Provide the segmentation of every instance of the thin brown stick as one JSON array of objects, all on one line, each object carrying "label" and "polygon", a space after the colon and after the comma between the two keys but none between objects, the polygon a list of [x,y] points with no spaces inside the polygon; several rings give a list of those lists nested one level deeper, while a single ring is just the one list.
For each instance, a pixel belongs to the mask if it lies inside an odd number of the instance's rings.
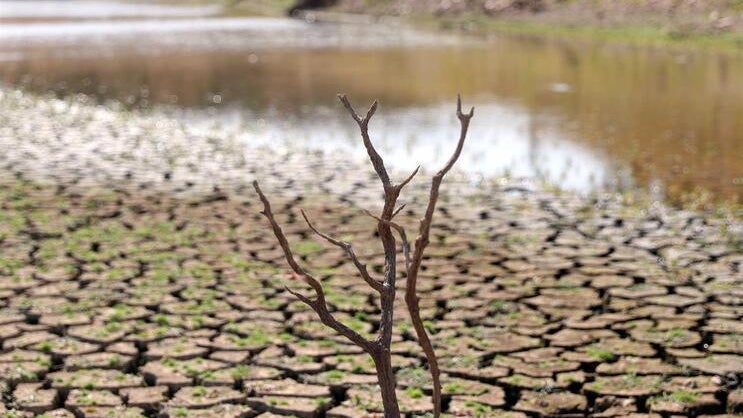
[{"label": "thin brown stick", "polygon": [[[380,307],[381,311],[378,334],[376,341],[381,350],[380,357],[375,359],[382,397],[386,415],[393,416],[399,416],[399,407],[397,401],[395,377],[391,365],[391,353],[390,349],[392,337],[395,295],[396,289],[396,247],[395,238],[390,226],[384,222],[378,222],[377,228],[384,252],[384,278],[383,283],[384,291],[380,293]],[[397,199],[402,187],[393,185],[386,169],[382,158],[375,148],[368,133],[368,123],[378,107],[377,100],[372,104],[363,119],[359,116],[345,95],[339,94],[338,98],[358,124],[364,145],[371,162],[382,183],[384,192],[384,204],[380,218],[388,220],[392,219]]]},{"label": "thin brown stick", "polygon": [[406,204],[403,204],[395,210],[392,215],[393,218],[403,210],[406,206]]},{"label": "thin brown stick", "polygon": [[410,246],[405,229],[397,223],[392,221],[383,220],[369,211],[363,208],[363,212],[367,215],[373,218],[379,222],[384,222],[397,231],[400,236],[404,258],[406,263],[406,270],[410,268],[411,262],[410,250]]},{"label": "thin brown stick", "polygon": [[312,223],[306,213],[301,212],[308,225],[318,236],[343,249],[351,259],[364,280],[380,294],[381,315],[378,336],[374,341],[368,340],[340,322],[329,312],[321,283],[301,267],[294,257],[286,237],[272,214],[269,201],[262,192],[257,182],[253,183],[264,207],[262,212],[269,221],[294,277],[303,281],[313,288],[316,296],[312,299],[287,287],[287,291],[316,312],[323,323],[347,338],[371,355],[375,364],[386,418],[400,418],[400,413],[395,390],[396,384],[391,362],[391,341],[394,309],[397,254],[394,230],[400,235],[407,273],[407,285],[405,298],[419,343],[427,358],[433,381],[434,416],[438,418],[441,412],[441,388],[438,363],[429,337],[420,317],[419,299],[417,295],[417,279],[424,251],[429,242],[430,230],[442,180],[460,156],[474,108],[464,115],[461,110],[461,98],[457,99],[457,114],[461,127],[460,138],[454,153],[441,170],[434,175],[428,204],[424,216],[420,221],[419,233],[412,255],[411,246],[404,228],[392,219],[404,209],[404,204],[395,209],[400,192],[418,174],[419,166],[399,184],[392,184],[382,158],[375,148],[368,134],[368,125],[378,106],[376,100],[362,118],[344,95],[338,95],[339,99],[359,126],[363,142],[375,171],[382,182],[384,193],[384,204],[380,216],[365,212],[377,221],[377,227],[384,250],[384,280],[380,282],[372,278],[365,265],[357,257],[350,243],[332,237],[319,231]]},{"label": "thin brown stick", "polygon": [[433,383],[434,418],[440,417],[441,411],[441,394],[440,371],[436,354],[420,315],[419,298],[417,294],[417,282],[419,270],[421,265],[424,251],[429,242],[430,230],[439,194],[439,189],[444,176],[449,172],[460,156],[467,134],[470,121],[474,114],[474,107],[467,113],[462,112],[461,96],[458,95],[456,113],[460,123],[460,136],[455,151],[443,168],[436,173],[432,180],[428,205],[424,215],[420,221],[419,234],[415,241],[415,247],[412,257],[406,256],[407,270],[407,284],[405,298],[408,309],[419,343],[427,358]]},{"label": "thin brown stick", "polygon": [[296,261],[283,231],[275,219],[271,209],[270,202],[263,193],[257,181],[253,181],[253,185],[261,200],[264,208],[261,213],[267,218],[279,243],[284,253],[287,262],[294,272],[295,276],[311,286],[316,294],[316,298],[312,300],[292,290],[287,287],[287,290],[301,301],[306,304],[316,312],[320,318],[322,323],[330,327],[340,334],[344,336],[367,352],[371,354],[375,349],[372,342],[367,340],[355,331],[337,320],[329,311],[326,303],[325,296],[322,286],[319,281],[305,271]]},{"label": "thin brown stick", "polygon": [[384,288],[383,284],[371,277],[367,270],[367,266],[359,260],[353,249],[352,243],[336,239],[318,230],[309,219],[304,210],[300,211],[305,220],[311,230],[324,239],[334,245],[344,250],[358,270],[362,278],[374,289],[379,292],[383,292]]},{"label": "thin brown stick", "polygon": [[420,165],[416,167],[416,169],[404,180],[399,185],[395,186],[401,190],[412,180],[419,171],[420,169]]},{"label": "thin brown stick", "polygon": [[378,107],[378,102],[375,100],[363,118],[359,116],[345,95],[339,93],[338,98],[357,123],[361,131],[363,143],[371,160],[373,166],[384,187],[385,191],[392,186],[390,179],[382,158],[376,150],[372,143],[368,133],[368,124]]}]

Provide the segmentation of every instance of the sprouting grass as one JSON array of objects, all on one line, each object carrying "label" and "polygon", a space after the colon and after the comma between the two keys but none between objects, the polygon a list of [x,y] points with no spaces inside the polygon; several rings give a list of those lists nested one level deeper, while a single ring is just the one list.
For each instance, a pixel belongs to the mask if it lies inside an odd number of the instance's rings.
[{"label": "sprouting grass", "polygon": [[493,408],[488,405],[478,402],[470,400],[465,401],[465,406],[472,409],[472,414],[473,412],[475,417],[483,417],[492,416],[494,412]]},{"label": "sprouting grass", "polygon": [[422,389],[418,387],[409,387],[405,389],[406,394],[411,398],[414,399],[419,399],[424,397],[425,395]]},{"label": "sprouting grass", "polygon": [[677,391],[670,394],[671,399],[677,402],[682,403],[689,403],[693,402],[697,400],[699,396],[699,394],[687,391]]},{"label": "sprouting grass", "polygon": [[647,400],[650,405],[651,404],[665,401],[668,402],[672,402],[682,404],[688,404],[697,401],[700,395],[698,393],[682,390],[678,391],[655,396]]},{"label": "sprouting grass", "polygon": [[591,357],[595,358],[599,360],[608,362],[613,361],[616,357],[611,351],[595,346],[590,346],[586,349],[586,353]]}]

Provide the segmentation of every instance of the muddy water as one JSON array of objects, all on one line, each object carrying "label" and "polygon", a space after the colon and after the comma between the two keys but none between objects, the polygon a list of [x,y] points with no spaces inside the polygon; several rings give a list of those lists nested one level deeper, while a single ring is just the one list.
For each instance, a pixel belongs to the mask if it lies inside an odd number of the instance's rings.
[{"label": "muddy water", "polygon": [[27,2],[0,2],[0,81],[62,96],[84,93],[104,102],[114,100],[131,107],[167,111],[192,123],[250,134],[255,142],[287,147],[306,147],[364,155],[351,123],[335,100],[336,92],[345,92],[360,106],[378,97],[383,105],[371,128],[389,163],[405,169],[421,163],[432,168],[441,162],[457,137],[452,100],[461,91],[467,103],[478,107],[471,138],[459,167],[477,176],[525,176],[579,191],[641,187],[658,196],[678,200],[685,194],[705,189],[717,200],[743,201],[743,54],[501,37],[485,39],[426,33],[392,25],[311,23],[275,18],[225,16],[214,7],[132,7],[131,3],[46,1],[34,12]]}]

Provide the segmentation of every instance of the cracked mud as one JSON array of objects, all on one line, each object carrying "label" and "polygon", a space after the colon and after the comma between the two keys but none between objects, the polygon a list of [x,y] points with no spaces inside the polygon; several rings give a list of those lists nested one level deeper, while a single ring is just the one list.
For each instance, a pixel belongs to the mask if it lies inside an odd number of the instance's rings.
[{"label": "cracked mud", "polygon": [[[0,162],[0,412],[6,416],[84,417],[382,417],[373,364],[362,351],[317,322],[313,313],[283,289],[307,290],[288,279],[281,251],[258,212],[260,204],[245,185],[256,176],[275,197],[274,209],[298,255],[326,286],[328,299],[338,318],[364,335],[376,332],[379,303],[375,295],[338,249],[315,240],[299,215],[299,207],[308,210],[319,228],[352,241],[373,272],[379,275],[383,261],[373,222],[359,208],[376,209],[380,188],[371,173],[333,156],[282,154],[260,149],[237,154],[230,148],[220,148],[182,126],[163,127],[164,117],[116,114],[82,103],[56,102],[4,90],[0,100],[0,140],[4,153]],[[514,181],[474,186],[454,176],[445,183],[420,281],[422,311],[442,364],[446,415],[463,417],[594,416],[730,416],[743,411],[741,317],[741,222],[662,206],[630,204],[615,197],[587,198],[537,189]],[[430,407],[428,374],[402,303],[397,304],[394,351],[401,407],[408,416],[425,416]],[[414,231],[428,184],[420,176],[398,220]],[[163,162],[171,147],[182,147],[177,159]],[[174,138],[166,146],[157,138]]]}]

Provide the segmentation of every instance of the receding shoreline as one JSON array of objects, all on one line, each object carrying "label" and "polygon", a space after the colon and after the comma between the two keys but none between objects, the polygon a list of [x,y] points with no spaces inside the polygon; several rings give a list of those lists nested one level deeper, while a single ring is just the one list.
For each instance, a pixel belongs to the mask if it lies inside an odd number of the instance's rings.
[{"label": "receding shoreline", "polygon": [[[343,196],[356,182],[373,175],[370,170],[356,171],[366,161],[356,156],[350,158],[331,152],[304,149],[301,144],[276,146],[254,145],[254,133],[198,123],[190,124],[187,119],[154,109],[142,111],[125,109],[114,102],[100,106],[82,95],[59,100],[49,95],[40,95],[0,86],[0,142],[6,151],[0,160],[0,168],[4,176],[20,175],[23,179],[45,183],[74,185],[78,183],[103,187],[113,184],[126,184],[134,190],[156,190],[178,196],[198,195],[216,190],[225,193],[244,193],[253,178],[266,178],[276,183],[275,192],[295,197],[304,193],[330,193],[334,190]],[[487,193],[492,188],[525,187],[588,202],[594,199],[613,199],[638,209],[655,202],[642,188],[631,189],[620,193],[607,189],[599,189],[583,196],[537,179],[500,177],[473,179],[455,169],[454,178],[460,184],[457,189],[463,196]],[[691,199],[681,208],[672,209],[669,202],[656,202],[673,210],[692,210],[709,216],[740,219],[743,215],[738,205],[727,203],[710,204],[705,198],[698,201]],[[334,179],[318,185],[303,179],[323,178]],[[424,173],[436,167],[423,167]],[[274,189],[270,183],[267,190]]]},{"label": "receding shoreline", "polygon": [[[350,242],[375,275],[384,269],[374,221],[361,210],[379,210],[381,187],[366,161],[351,161],[323,153],[254,148],[247,142],[200,130],[157,113],[132,112],[93,104],[81,98],[61,100],[3,88],[0,97],[0,275],[0,372],[8,384],[0,412],[27,417],[40,411],[63,416],[197,416],[201,417],[282,416],[368,418],[381,416],[373,368],[358,348],[332,334],[283,287],[306,290],[286,276],[283,256],[260,213],[260,203],[248,183],[258,178],[302,264],[323,281],[336,317],[368,336],[378,327],[378,299],[336,248],[316,241],[297,212],[304,208],[320,229]],[[476,185],[454,174],[444,181],[420,285],[422,311],[442,364],[446,413],[464,417],[585,415],[608,411],[622,415],[643,413],[717,416],[741,408],[735,377],[743,372],[739,339],[743,223],[737,219],[672,208],[660,202],[633,202],[611,193],[588,197],[503,178]],[[429,409],[425,365],[404,314],[395,315],[394,363],[404,412],[421,415]],[[405,209],[394,219],[412,234],[421,216],[433,166],[426,169],[404,191]]]}]

